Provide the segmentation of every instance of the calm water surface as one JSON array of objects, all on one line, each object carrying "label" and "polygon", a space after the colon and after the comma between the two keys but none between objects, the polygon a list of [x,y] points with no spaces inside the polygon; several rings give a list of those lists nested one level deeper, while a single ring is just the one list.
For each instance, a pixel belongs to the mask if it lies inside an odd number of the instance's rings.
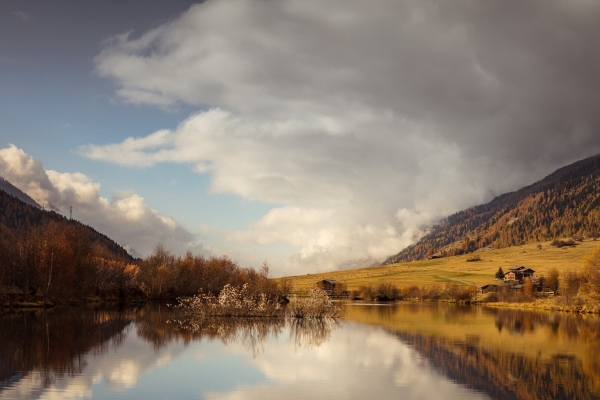
[{"label": "calm water surface", "polygon": [[69,308],[46,311],[0,314],[0,399],[319,399],[595,399],[600,397],[600,319],[593,317],[438,304],[379,305],[346,304],[346,319],[340,322],[210,320],[191,330],[181,330],[176,322],[178,316],[162,305],[124,311]]}]

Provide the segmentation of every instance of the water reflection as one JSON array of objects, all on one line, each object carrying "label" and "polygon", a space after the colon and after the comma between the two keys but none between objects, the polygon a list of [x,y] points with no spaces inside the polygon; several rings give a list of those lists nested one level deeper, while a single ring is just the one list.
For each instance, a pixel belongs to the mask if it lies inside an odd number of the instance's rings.
[{"label": "water reflection", "polygon": [[346,322],[307,320],[253,319],[210,319],[186,324],[170,309],[160,306],[129,310],[94,310],[68,309],[0,315],[0,398],[122,398],[296,399],[324,397],[351,399],[376,398],[437,399],[443,394],[444,399],[599,399],[600,375],[600,320],[594,317],[458,306],[446,304],[405,304],[396,306],[347,306]]},{"label": "water reflection", "polygon": [[295,319],[273,318],[231,318],[221,317],[195,318],[185,314],[175,316],[166,322],[175,328],[174,333],[198,340],[203,338],[218,339],[225,345],[239,343],[249,349],[255,357],[263,351],[265,342],[276,341],[286,328],[289,333],[289,341],[297,348],[315,346],[319,346],[330,338],[331,331],[340,325],[341,321],[333,319]]},{"label": "water reflection", "polygon": [[594,316],[587,316],[506,309],[497,309],[473,307],[458,307],[446,304],[413,304],[408,306],[391,307],[390,317],[383,321],[369,308],[349,307],[348,318],[366,323],[382,325],[395,334],[402,341],[409,344],[452,379],[474,389],[483,391],[498,399],[600,399],[600,364],[598,356],[600,348],[600,319]]},{"label": "water reflection", "polygon": [[80,373],[86,367],[86,361],[79,356],[86,353],[105,353],[111,346],[120,347],[124,339],[123,330],[132,321],[127,313],[104,311],[83,313],[79,310],[66,309],[59,313],[48,311],[27,312],[15,314],[0,314],[0,337],[2,341],[0,348],[0,389],[8,383],[18,380],[29,371],[36,370],[45,388],[59,377]]}]

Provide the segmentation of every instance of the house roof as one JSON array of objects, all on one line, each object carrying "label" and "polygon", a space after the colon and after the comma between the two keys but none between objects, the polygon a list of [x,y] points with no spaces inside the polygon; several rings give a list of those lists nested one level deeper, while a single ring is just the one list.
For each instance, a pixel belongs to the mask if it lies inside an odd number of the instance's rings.
[{"label": "house roof", "polygon": [[526,272],[535,272],[535,271],[529,268],[522,266],[516,266],[510,268],[510,272],[517,272],[521,273]]},{"label": "house roof", "polygon": [[338,281],[330,279],[325,279],[320,282],[327,282],[333,284],[337,284],[338,282]]},{"label": "house roof", "polygon": [[498,285],[494,284],[487,284],[480,287],[482,289],[486,289],[490,287],[498,287]]}]

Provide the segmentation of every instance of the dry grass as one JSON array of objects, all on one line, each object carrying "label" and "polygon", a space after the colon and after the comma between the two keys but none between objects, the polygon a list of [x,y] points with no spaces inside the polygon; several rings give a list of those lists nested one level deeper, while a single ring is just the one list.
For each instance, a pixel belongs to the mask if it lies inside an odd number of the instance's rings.
[{"label": "dry grass", "polygon": [[541,243],[542,249],[537,248],[537,243],[496,250],[482,251],[477,253],[482,259],[478,262],[469,262],[465,261],[473,254],[430,260],[395,264],[375,267],[288,277],[292,280],[293,291],[298,292],[314,287],[315,283],[323,279],[334,279],[346,284],[349,290],[356,290],[362,285],[375,285],[383,282],[396,284],[399,288],[404,288],[414,285],[421,287],[429,287],[435,284],[443,285],[448,282],[463,284],[469,283],[480,285],[497,282],[494,276],[500,266],[505,272],[512,266],[521,265],[531,268],[536,271],[536,275],[544,275],[552,268],[557,268],[560,272],[568,270],[579,270],[582,266],[584,256],[591,252],[596,246],[600,245],[600,241],[589,240],[580,243],[576,246],[559,248],[551,246],[549,241]]}]

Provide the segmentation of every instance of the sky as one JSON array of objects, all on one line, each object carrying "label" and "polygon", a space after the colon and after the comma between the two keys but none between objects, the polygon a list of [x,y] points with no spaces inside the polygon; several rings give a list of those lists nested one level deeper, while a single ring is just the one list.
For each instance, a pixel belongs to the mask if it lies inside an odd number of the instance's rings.
[{"label": "sky", "polygon": [[189,1],[1,0],[0,5],[0,174],[40,203],[66,212],[73,206],[73,217],[110,236],[136,256],[145,256],[161,243],[178,255],[190,251],[207,256],[227,255],[247,267],[268,261],[275,276],[320,272],[378,263],[415,241],[427,227],[448,215],[537,181],[563,165],[600,153],[600,2],[593,0],[554,1],[408,0],[210,0],[197,4]]}]

